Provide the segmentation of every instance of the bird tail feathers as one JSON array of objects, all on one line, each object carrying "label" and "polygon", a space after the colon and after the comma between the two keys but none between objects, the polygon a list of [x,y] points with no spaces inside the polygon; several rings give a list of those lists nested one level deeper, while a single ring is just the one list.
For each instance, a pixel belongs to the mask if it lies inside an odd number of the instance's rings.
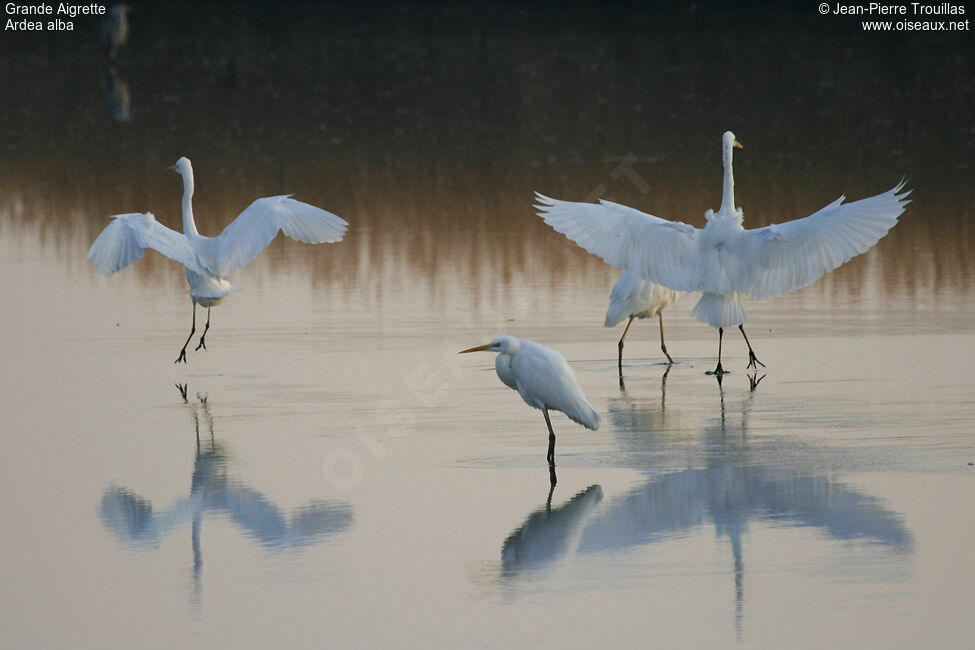
[{"label": "bird tail feathers", "polygon": [[728,327],[742,324],[747,321],[746,315],[737,293],[725,295],[720,295],[704,292],[690,314],[694,318],[713,327]]}]

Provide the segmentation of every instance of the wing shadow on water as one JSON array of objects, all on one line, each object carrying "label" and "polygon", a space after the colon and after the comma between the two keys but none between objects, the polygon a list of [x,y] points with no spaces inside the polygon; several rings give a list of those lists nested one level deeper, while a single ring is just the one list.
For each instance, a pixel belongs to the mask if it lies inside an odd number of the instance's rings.
[{"label": "wing shadow on water", "polygon": [[[533,512],[522,527],[506,539],[502,552],[502,578],[527,577],[526,569],[545,569],[557,559],[575,554],[583,563],[586,556],[622,554],[642,546],[666,544],[710,523],[719,538],[728,538],[731,549],[737,639],[742,640],[744,593],[748,527],[753,521],[778,527],[815,529],[823,538],[854,544],[872,558],[885,554],[890,566],[901,567],[913,550],[913,537],[900,515],[888,509],[882,501],[832,478],[800,466],[803,450],[790,441],[771,454],[749,439],[749,418],[756,391],[750,388],[738,408],[726,408],[724,391],[720,392],[720,414],[695,432],[685,422],[691,418],[666,407],[666,371],[661,380],[661,398],[635,398],[622,389],[620,397],[609,400],[610,421],[621,452],[634,464],[651,474],[645,483],[600,503],[601,489],[595,498],[591,487],[557,510]],[[872,560],[862,567],[855,566],[862,554],[850,554],[853,567],[871,572],[880,570]],[[682,465],[688,469],[667,469]]]},{"label": "wing shadow on water", "polygon": [[[188,401],[185,385],[178,386],[185,402],[192,415],[196,438],[195,460],[190,482],[190,493],[165,510],[155,512],[150,501],[125,488],[114,486],[107,488],[98,507],[102,524],[124,542],[136,546],[155,546],[166,536],[190,524],[193,559],[192,572],[195,598],[201,594],[202,560],[201,530],[205,516],[227,516],[237,529],[265,548],[274,551],[287,551],[326,542],[335,534],[348,530],[354,522],[352,505],[340,500],[313,501],[294,510],[290,517],[259,491],[232,476],[228,469],[228,451],[226,445],[215,440],[213,420],[206,397],[198,396],[199,402]],[[200,419],[205,422],[209,435],[200,436]]]}]

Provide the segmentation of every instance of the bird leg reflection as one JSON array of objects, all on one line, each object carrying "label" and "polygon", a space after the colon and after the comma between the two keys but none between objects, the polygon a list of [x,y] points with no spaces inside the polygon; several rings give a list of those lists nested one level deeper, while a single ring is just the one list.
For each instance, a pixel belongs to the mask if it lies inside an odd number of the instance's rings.
[{"label": "bird leg reflection", "polygon": [[[664,354],[668,359],[669,364],[674,363],[666,348],[664,340],[664,334],[662,317],[662,313],[658,310],[658,318],[660,327],[661,349]],[[622,339],[621,341],[621,352],[622,350]]]},{"label": "bird leg reflection", "polygon": [[622,356],[624,345],[624,341],[629,329],[635,317],[631,316],[618,343],[618,350],[619,354],[618,359],[618,365],[620,377],[622,382]]},{"label": "bird leg reflection", "polygon": [[183,346],[177,360],[173,363],[177,363],[181,362],[186,363],[186,348],[195,332],[195,317],[196,303],[195,301],[191,304],[193,305],[192,320],[191,330],[187,339]]},{"label": "bird leg reflection", "polygon": [[[205,336],[209,328],[210,324],[210,313],[211,309],[209,306],[207,309],[207,319],[206,324],[198,345],[195,349],[197,352],[201,347],[206,351],[205,340]],[[194,306],[194,318],[195,316],[195,304]]]},{"label": "bird leg reflection", "polygon": [[[750,344],[743,328],[743,324],[739,324],[739,328],[746,342],[749,352],[749,362],[746,368],[755,368],[757,371],[757,365],[764,367],[766,366],[757,359]],[[719,354],[719,367],[720,365],[720,352]]]},{"label": "bird leg reflection", "polygon": [[750,392],[754,392],[757,388],[760,383],[766,376],[764,373],[761,377],[758,377],[757,372],[748,376],[750,387]]},{"label": "bird leg reflection", "polygon": [[550,488],[547,503],[547,509],[550,509],[552,495],[556,486],[557,482],[557,478],[554,464],[549,464]]},{"label": "bird leg reflection", "polygon": [[549,443],[547,455],[547,460],[554,473],[554,466],[555,436],[547,409],[543,408],[543,413],[549,432]]}]

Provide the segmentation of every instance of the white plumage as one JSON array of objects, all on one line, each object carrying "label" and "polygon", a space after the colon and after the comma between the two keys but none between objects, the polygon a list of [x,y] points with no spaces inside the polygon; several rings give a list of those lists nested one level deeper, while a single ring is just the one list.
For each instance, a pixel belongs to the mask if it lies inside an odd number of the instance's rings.
[{"label": "white plumage", "polygon": [[599,428],[601,418],[588,401],[581,388],[571,367],[562,355],[551,349],[531,341],[523,341],[511,336],[498,336],[487,344],[465,350],[461,352],[490,351],[499,353],[495,361],[496,372],[503,383],[520,394],[523,400],[532,407],[542,410],[550,433],[547,459],[550,464],[554,464],[554,452],[555,436],[548,413],[549,409],[561,411],[575,422],[592,430]]},{"label": "white plumage", "polygon": [[184,265],[193,304],[193,323],[190,334],[176,361],[186,361],[186,348],[195,330],[195,308],[198,303],[208,309],[207,324],[196,349],[205,348],[205,335],[209,327],[209,308],[217,304],[235,288],[225,277],[250,262],[273,240],[279,231],[291,238],[306,243],[328,243],[341,241],[349,224],[336,215],[284,195],[257,199],[215,238],[199,235],[192,211],[194,180],[191,162],[183,156],[173,168],[183,177],[184,189],[182,208],[184,233],[179,233],[158,222],[152,213],[135,213],[115,215],[91,246],[88,255],[97,269],[106,276],[124,268],[143,257],[146,250],[151,248],[171,259]]},{"label": "white plumage", "polygon": [[[563,201],[537,194],[537,208],[544,221],[593,254],[640,277],[678,291],[702,291],[702,296],[691,314],[699,320],[720,329],[736,324],[741,328],[746,319],[740,296],[769,299],[806,286],[850,259],[868,250],[896,224],[908,201],[903,181],[885,193],[846,204],[844,196],[806,218],[749,230],[742,228],[743,210],[734,206],[733,148],[741,146],[730,131],[723,135],[724,182],[721,206],[717,213],[708,210],[704,229],[663,219],[605,200],[597,204]],[[757,362],[749,344],[750,366]],[[721,373],[719,342],[719,361],[715,372]]]},{"label": "white plumage", "polygon": [[666,348],[663,331],[662,312],[667,306],[676,302],[679,294],[663,286],[641,278],[624,270],[613,287],[604,323],[604,327],[613,327],[624,319],[628,321],[618,345],[619,356],[618,360],[619,370],[622,374],[622,355],[625,338],[634,319],[641,319],[658,316],[660,329],[661,349],[671,364],[673,361]]}]

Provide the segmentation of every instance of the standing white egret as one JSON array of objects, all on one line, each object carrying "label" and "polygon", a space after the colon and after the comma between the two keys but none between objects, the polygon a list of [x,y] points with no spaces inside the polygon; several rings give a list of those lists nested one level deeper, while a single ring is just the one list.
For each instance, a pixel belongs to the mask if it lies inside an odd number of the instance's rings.
[{"label": "standing white egret", "polygon": [[114,215],[111,222],[94,241],[88,253],[96,268],[106,276],[126,267],[144,256],[145,250],[151,248],[184,265],[193,307],[191,331],[175,363],[186,362],[186,348],[195,331],[196,304],[207,307],[207,323],[196,350],[205,349],[205,336],[210,325],[210,309],[236,288],[225,277],[252,261],[276,236],[279,230],[292,239],[306,243],[331,243],[341,241],[349,224],[342,218],[311,205],[292,199],[287,195],[258,198],[216,237],[201,236],[197,230],[192,209],[194,183],[192,166],[187,158],[181,157],[172,168],[182,176],[184,188],[182,203],[183,233],[176,232],[156,221],[152,213],[135,213]]},{"label": "standing white egret", "polygon": [[597,204],[562,201],[537,194],[537,208],[544,221],[589,252],[640,277],[679,291],[703,291],[691,315],[719,330],[718,364],[712,374],[722,374],[721,343],[724,327],[738,325],[749,348],[749,366],[762,365],[755,356],[743,328],[746,319],[740,296],[769,300],[806,286],[855,256],[867,251],[895,225],[908,202],[903,180],[885,193],[844,205],[845,195],[808,217],[747,231],[742,227],[743,211],[734,207],[733,148],[741,146],[731,131],[723,135],[724,182],[721,206],[717,213],[706,211],[707,224],[702,230],[680,222],[669,221],[606,200]]},{"label": "standing white egret", "polygon": [[620,374],[622,374],[622,356],[625,338],[634,319],[641,319],[657,316],[659,321],[661,349],[670,363],[674,363],[665,346],[662,316],[662,311],[669,305],[676,302],[678,298],[677,292],[639,277],[624,270],[613,287],[604,323],[604,327],[613,327],[627,317],[628,321],[618,344],[618,365]]},{"label": "standing white egret", "polygon": [[562,355],[551,349],[531,341],[522,341],[512,336],[498,336],[487,344],[461,351],[460,354],[481,351],[497,352],[495,366],[499,379],[511,389],[516,390],[527,404],[542,411],[549,431],[549,443],[547,458],[550,466],[554,466],[555,437],[548,411],[553,410],[561,411],[575,422],[592,430],[599,429],[600,417],[587,400],[571,367]]}]

